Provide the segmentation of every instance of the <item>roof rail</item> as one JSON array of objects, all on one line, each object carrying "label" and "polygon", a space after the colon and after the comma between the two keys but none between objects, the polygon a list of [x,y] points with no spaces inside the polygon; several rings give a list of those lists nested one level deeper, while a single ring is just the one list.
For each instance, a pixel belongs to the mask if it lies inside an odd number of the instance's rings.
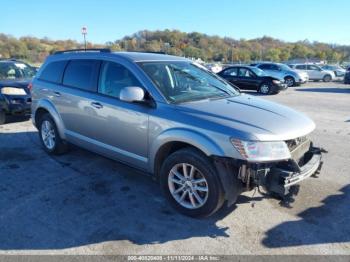
[{"label": "roof rail", "polygon": [[69,50],[57,51],[54,53],[54,55],[67,53],[84,52],[93,52],[110,53],[111,51],[111,50],[107,48],[90,48],[88,49],[73,49]]}]

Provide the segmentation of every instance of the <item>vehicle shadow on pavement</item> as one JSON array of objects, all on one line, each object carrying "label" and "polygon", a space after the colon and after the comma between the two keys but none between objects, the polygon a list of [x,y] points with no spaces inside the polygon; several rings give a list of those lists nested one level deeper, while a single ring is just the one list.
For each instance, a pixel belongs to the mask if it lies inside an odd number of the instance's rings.
[{"label": "vehicle shadow on pavement", "polygon": [[349,207],[350,199],[350,184],[338,190],[342,193],[329,196],[322,201],[323,205],[319,207],[312,207],[298,214],[301,219],[294,221],[285,222],[273,228],[266,232],[266,235],[262,242],[266,247],[273,248],[307,245],[350,242],[350,211]]},{"label": "vehicle shadow on pavement", "polygon": [[329,93],[339,93],[350,94],[350,88],[339,88],[327,87],[323,87],[321,88],[298,88],[294,89],[297,91],[310,92]]},{"label": "vehicle shadow on pavement", "polygon": [[[16,250],[61,249],[117,240],[126,241],[139,245],[165,242],[196,237],[229,237],[226,227],[220,227],[216,223],[231,212],[236,206],[221,211],[216,215],[208,219],[193,219],[180,215],[170,207],[162,196],[159,186],[146,175],[124,165],[74,147],[66,155],[51,157],[46,154],[40,147],[36,132],[0,134],[0,250]],[[240,201],[246,201],[243,196]]]}]

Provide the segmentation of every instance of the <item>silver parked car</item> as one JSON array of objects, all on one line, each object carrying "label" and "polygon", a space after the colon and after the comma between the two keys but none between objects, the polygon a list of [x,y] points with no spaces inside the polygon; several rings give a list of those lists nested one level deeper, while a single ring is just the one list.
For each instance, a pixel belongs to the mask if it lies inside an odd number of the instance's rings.
[{"label": "silver parked car", "polygon": [[66,151],[68,143],[72,143],[102,155],[128,164],[151,174],[159,181],[165,196],[172,206],[184,214],[194,217],[209,216],[218,210],[226,200],[227,205],[233,205],[241,192],[262,186],[268,191],[283,195],[287,194],[290,187],[317,172],[321,166],[321,150],[314,147],[308,136],[315,128],[314,122],[304,115],[284,106],[252,96],[241,94],[235,87],[213,73],[187,59],[165,55],[145,53],[120,52],[116,53],[103,49],[82,51],[78,50],[59,52],[48,57],[33,81],[32,96],[32,106],[33,122],[39,131],[39,137],[45,151],[51,154],[60,154]]},{"label": "silver parked car", "polygon": [[322,65],[321,68],[325,70],[332,71],[334,72],[336,78],[337,77],[344,77],[346,72],[346,70],[340,66],[338,65]]},{"label": "silver parked car", "polygon": [[295,70],[284,64],[278,63],[266,62],[262,62],[264,63],[258,63],[252,64],[252,65],[257,67],[264,71],[269,75],[280,79],[284,79],[286,84],[289,86],[287,87],[295,86],[308,82],[309,78],[308,74],[304,72],[298,72]]},{"label": "silver parked car", "polygon": [[310,80],[319,81],[321,80],[325,82],[329,82],[335,79],[335,73],[332,71],[323,69],[320,67],[316,65],[312,64],[291,64],[290,67],[300,72],[307,72],[308,75]]}]

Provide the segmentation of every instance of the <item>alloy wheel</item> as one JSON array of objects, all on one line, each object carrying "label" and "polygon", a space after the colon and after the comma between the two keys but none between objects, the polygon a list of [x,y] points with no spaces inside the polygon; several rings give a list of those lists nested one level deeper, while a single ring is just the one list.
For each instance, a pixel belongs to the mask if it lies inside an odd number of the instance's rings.
[{"label": "alloy wheel", "polygon": [[260,92],[264,94],[268,94],[270,90],[270,89],[269,85],[265,84],[263,84],[260,88]]},{"label": "alloy wheel", "polygon": [[292,78],[288,78],[285,80],[285,84],[286,83],[288,87],[290,87],[294,85],[294,82]]},{"label": "alloy wheel", "polygon": [[46,120],[44,120],[41,125],[41,136],[45,146],[50,150],[51,150],[55,147],[56,141],[55,129],[54,128],[50,121]]},{"label": "alloy wheel", "polygon": [[190,164],[185,163],[181,163],[175,165],[170,171],[168,178],[168,184],[170,192],[174,199],[182,206],[189,209],[196,209],[202,207],[206,203],[209,194],[209,190],[207,181],[202,173],[194,166]]}]

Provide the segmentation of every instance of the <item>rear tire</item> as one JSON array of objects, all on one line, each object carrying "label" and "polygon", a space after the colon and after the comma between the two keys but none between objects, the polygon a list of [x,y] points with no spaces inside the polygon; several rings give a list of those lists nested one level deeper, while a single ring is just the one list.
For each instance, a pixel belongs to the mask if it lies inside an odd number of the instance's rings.
[{"label": "rear tire", "polygon": [[166,198],[175,209],[184,215],[197,218],[210,216],[218,210],[224,203],[224,193],[217,172],[210,159],[198,150],[191,148],[185,148],[177,151],[168,156],[162,165],[160,175],[160,180],[161,188]]},{"label": "rear tire", "polygon": [[44,149],[47,153],[57,155],[62,154],[66,152],[68,148],[67,144],[62,140],[60,136],[56,125],[50,114],[46,113],[39,119],[38,124],[39,134],[39,138]]},{"label": "rear tire", "polygon": [[0,110],[0,125],[2,125],[6,123],[6,113],[2,110]]},{"label": "rear tire", "polygon": [[326,82],[330,82],[332,79],[333,78],[329,75],[325,75],[323,78],[323,81]]}]

